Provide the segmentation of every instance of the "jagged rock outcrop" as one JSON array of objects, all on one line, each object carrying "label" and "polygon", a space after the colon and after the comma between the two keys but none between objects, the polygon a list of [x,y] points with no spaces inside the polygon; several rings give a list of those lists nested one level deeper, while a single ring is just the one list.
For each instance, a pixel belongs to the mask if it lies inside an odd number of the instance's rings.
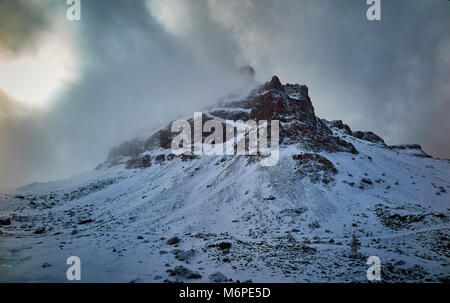
[{"label": "jagged rock outcrop", "polygon": [[355,131],[357,132],[353,132],[352,135],[357,138],[360,139],[376,143],[378,142],[384,144],[384,140],[380,137],[374,133],[370,131],[362,132],[364,131]]},{"label": "jagged rock outcrop", "polygon": [[383,139],[374,133],[370,131],[352,131],[350,127],[341,120],[328,121],[324,119],[321,120],[328,126],[328,127],[342,130],[347,134],[356,138],[375,143],[380,143],[384,145],[385,145],[385,143]]},{"label": "jagged rock outcrop", "polygon": [[[344,130],[350,135],[368,141],[384,143],[383,139],[371,132],[352,132],[350,128],[341,121],[328,121],[319,119],[315,114],[313,105],[309,96],[308,87],[304,85],[294,84],[282,84],[277,76],[273,76],[269,82],[256,86],[247,94],[243,97],[238,94],[229,96],[215,107],[203,112],[202,120],[203,124],[210,119],[222,121],[224,136],[226,127],[225,120],[240,120],[244,121],[253,120],[259,121],[264,120],[280,120],[280,145],[298,144],[311,152],[346,152],[357,154],[358,152],[352,144],[343,139],[333,135],[331,128],[335,127]],[[171,122],[166,127],[160,130],[145,140],[134,140],[126,143],[112,150],[108,158],[108,166],[116,165],[123,162],[116,160],[122,157],[128,157],[127,167],[133,168],[149,165],[145,159],[139,158],[139,154],[159,148],[170,149],[172,140],[178,133],[171,133]],[[191,117],[188,121],[193,129],[195,120]],[[268,131],[270,140],[270,124]],[[209,134],[204,133],[203,139]],[[251,69],[246,70],[251,73]],[[194,142],[192,133],[192,142]]]},{"label": "jagged rock outcrop", "polygon": [[420,144],[403,144],[401,145],[395,145],[389,146],[390,149],[400,151],[406,152],[410,154],[418,157],[427,158],[433,158],[433,157],[424,152]]}]

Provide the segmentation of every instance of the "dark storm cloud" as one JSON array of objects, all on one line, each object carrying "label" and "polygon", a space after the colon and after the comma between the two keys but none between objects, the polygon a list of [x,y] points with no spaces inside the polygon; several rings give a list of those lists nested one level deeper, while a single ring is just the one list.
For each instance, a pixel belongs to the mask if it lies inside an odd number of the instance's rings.
[{"label": "dark storm cloud", "polygon": [[[77,30],[76,42],[80,47],[79,55],[82,60],[82,77],[67,89],[45,113],[33,113],[8,105],[9,110],[22,113],[5,119],[0,115],[0,140],[9,144],[0,151],[0,186],[23,184],[31,181],[65,177],[90,169],[103,160],[111,147],[136,135],[149,135],[153,129],[173,118],[212,103],[234,86],[233,71],[241,65],[250,64],[255,68],[257,79],[263,82],[276,73],[283,82],[300,82],[308,85],[318,116],[329,119],[342,119],[355,129],[372,130],[385,138],[388,143],[421,143],[426,151],[438,156],[450,157],[450,144],[447,138],[450,128],[448,116],[450,112],[449,67],[450,39],[449,34],[450,2],[438,0],[414,0],[382,1],[382,22],[369,22],[366,18],[367,5],[364,0],[333,1],[329,0],[242,1],[238,0],[219,1],[153,0],[122,1],[91,0],[82,2],[82,20],[69,25]],[[45,22],[40,23],[39,19],[32,24],[41,24],[36,29],[45,29]],[[1,42],[13,49],[14,42]],[[6,174],[15,174],[13,182]],[[0,26],[8,36],[9,30]]]},{"label": "dark storm cloud", "polygon": [[[22,114],[0,118],[3,142],[0,158],[1,162],[0,187],[22,184],[34,181],[44,181],[73,175],[93,168],[106,158],[110,148],[137,135],[148,136],[154,128],[182,114],[190,113],[229,92],[236,84],[231,76],[236,68],[233,63],[229,44],[210,46],[210,50],[200,56],[182,42],[170,36],[151,18],[143,1],[82,1],[82,21],[68,24],[78,35],[73,37],[79,47],[78,55],[82,65],[82,76],[46,109],[27,109],[10,100],[2,102],[6,110],[12,104]],[[64,13],[56,18],[66,18]]]},{"label": "dark storm cloud", "polygon": [[13,55],[25,48],[32,47],[34,43],[42,32],[48,29],[49,24],[48,19],[48,7],[46,3],[41,1],[41,2],[26,0],[0,0],[0,55]]}]

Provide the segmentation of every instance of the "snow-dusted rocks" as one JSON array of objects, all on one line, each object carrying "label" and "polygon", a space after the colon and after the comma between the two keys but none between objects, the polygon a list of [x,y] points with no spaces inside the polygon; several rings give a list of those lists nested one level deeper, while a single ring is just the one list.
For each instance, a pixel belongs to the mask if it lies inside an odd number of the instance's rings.
[{"label": "snow-dusted rocks", "polygon": [[228,280],[228,278],[222,273],[218,271],[209,275],[208,278],[213,282],[220,283],[227,282]]},{"label": "snow-dusted rocks", "polygon": [[177,276],[188,279],[200,279],[202,276],[197,272],[195,272],[183,266],[176,266],[173,270],[169,270],[169,275],[172,276]]},{"label": "snow-dusted rocks", "polygon": [[327,184],[335,180],[334,179],[333,176],[338,172],[333,163],[323,156],[316,154],[304,153],[306,154],[296,154],[292,156],[293,160],[296,162],[295,167],[298,174],[302,177],[308,176],[313,183],[322,182]]},{"label": "snow-dusted rocks", "polygon": [[169,238],[166,242],[168,245],[172,245],[176,244],[180,242],[180,238],[176,236]]}]

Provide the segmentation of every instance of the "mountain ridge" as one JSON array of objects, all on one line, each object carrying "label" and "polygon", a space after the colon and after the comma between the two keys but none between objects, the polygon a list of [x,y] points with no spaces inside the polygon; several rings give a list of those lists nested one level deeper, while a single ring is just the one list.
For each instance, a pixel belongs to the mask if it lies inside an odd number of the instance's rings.
[{"label": "mountain ridge", "polygon": [[[307,85],[289,84],[282,85],[278,77],[273,75],[272,80],[261,85],[256,85],[249,93],[242,96],[231,95],[232,97],[225,101],[220,99],[216,106],[211,106],[203,115],[203,126],[206,121],[213,119],[228,120],[277,120],[281,122],[280,144],[289,144],[302,142],[310,151],[347,151],[353,153],[357,153],[356,149],[348,142],[332,135],[331,128],[344,129],[347,135],[386,146],[383,139],[371,131],[352,131],[348,125],[344,124],[341,120],[329,121],[319,118],[315,115],[314,108],[308,93]],[[120,163],[117,158],[124,157],[136,157],[140,154],[158,148],[168,149],[175,134],[170,132],[170,124],[144,140],[135,139],[124,143],[112,149],[109,154],[107,160],[103,165],[114,165]],[[188,121],[193,129],[193,121],[191,117]],[[421,146],[411,145],[416,149],[421,150]],[[223,122],[224,136],[225,138],[225,122]],[[191,142],[195,141],[192,136]]]}]

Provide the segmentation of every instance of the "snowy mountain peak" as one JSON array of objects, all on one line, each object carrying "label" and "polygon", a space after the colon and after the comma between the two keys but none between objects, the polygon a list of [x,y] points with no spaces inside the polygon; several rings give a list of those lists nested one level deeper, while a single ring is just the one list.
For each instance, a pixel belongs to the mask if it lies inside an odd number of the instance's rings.
[{"label": "snowy mountain peak", "polygon": [[[307,150],[317,152],[321,151],[334,152],[348,152],[356,154],[357,150],[351,143],[339,137],[334,135],[327,123],[316,116],[306,85],[292,84],[282,85],[278,77],[273,75],[271,81],[258,85],[244,95],[236,93],[221,99],[215,106],[203,111],[203,125],[209,120],[214,119],[222,122],[224,130],[228,120],[234,121],[239,120],[245,121],[252,120],[261,121],[280,120],[280,145],[298,144]],[[172,141],[176,134],[170,131],[171,123],[164,128],[152,135],[146,140],[135,140],[127,142],[112,150],[105,165],[109,166],[123,163],[124,158],[129,157],[139,158],[139,155],[158,149],[169,150]],[[378,138],[375,134],[369,135],[358,131],[359,138],[372,140],[374,136]],[[194,128],[194,121],[192,117],[188,121]],[[380,137],[379,141],[384,142]]]},{"label": "snowy mountain peak", "polygon": [[[14,251],[16,258],[1,260],[7,265],[0,268],[0,280],[62,281],[67,254],[80,256],[83,263],[92,266],[83,274],[85,281],[207,281],[251,280],[257,282],[310,281],[365,282],[368,256],[378,256],[383,264],[383,281],[449,281],[449,221],[450,161],[428,158],[418,145],[388,146],[374,133],[353,131],[341,121],[320,120],[316,115],[306,86],[297,84],[281,84],[276,76],[271,81],[254,87],[244,94],[240,91],[223,98],[214,106],[203,111],[202,122],[214,119],[225,125],[228,120],[280,120],[280,155],[278,165],[263,168],[255,160],[259,156],[176,156],[171,151],[170,144],[175,134],[170,131],[170,124],[144,140],[135,139],[111,150],[107,161],[91,172],[62,181],[28,185],[14,193],[0,194],[0,230],[2,234],[0,253]],[[49,262],[61,264],[53,273],[29,270]],[[8,265],[18,259],[23,260],[10,271]],[[33,257],[23,256],[31,251]]]}]

